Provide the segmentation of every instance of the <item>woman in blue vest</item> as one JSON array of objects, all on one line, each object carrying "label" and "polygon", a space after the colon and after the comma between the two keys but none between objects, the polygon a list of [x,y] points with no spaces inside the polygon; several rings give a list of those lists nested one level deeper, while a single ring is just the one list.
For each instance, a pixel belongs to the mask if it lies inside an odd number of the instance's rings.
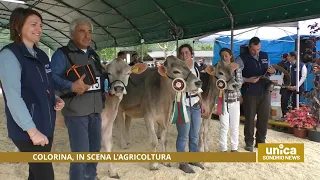
[{"label": "woman in blue vest", "polygon": [[[10,39],[14,42],[4,47],[0,52],[0,79],[2,83],[3,92],[5,104],[5,110],[7,121],[8,136],[21,152],[50,152],[54,133],[56,115],[56,111],[63,109],[64,102],[54,94],[54,88],[48,56],[43,51],[36,47],[36,43],[38,43],[42,34],[42,18],[39,13],[31,9],[17,8],[12,12],[9,23],[10,25]],[[29,163],[29,180],[53,180],[54,178],[52,163]]]},{"label": "woman in blue vest", "polygon": [[[200,98],[201,94],[187,94],[185,101],[187,108],[187,112],[190,120],[191,121],[185,124],[181,124],[177,123],[178,136],[177,137],[176,146],[177,152],[185,152],[186,143],[189,139],[189,152],[198,152],[199,150],[198,144],[199,134],[200,129],[202,120],[201,115],[202,111]],[[183,44],[178,48],[179,55],[181,60],[184,60],[189,67],[191,72],[200,78],[199,70],[197,64],[193,61],[192,57],[193,55],[193,51],[192,47],[188,44]],[[182,162],[179,164],[179,168],[186,173],[195,173],[192,167],[186,163]],[[199,167],[204,170],[204,167],[198,162],[191,163],[191,165]]]}]

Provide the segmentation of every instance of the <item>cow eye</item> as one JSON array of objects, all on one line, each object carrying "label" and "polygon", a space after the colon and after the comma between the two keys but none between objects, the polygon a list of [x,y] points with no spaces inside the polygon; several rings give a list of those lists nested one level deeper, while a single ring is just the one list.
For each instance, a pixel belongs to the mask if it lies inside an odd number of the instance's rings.
[{"label": "cow eye", "polygon": [[219,75],[225,75],[221,72],[219,72]]},{"label": "cow eye", "polygon": [[174,74],[179,74],[181,72],[177,71],[173,71]]}]

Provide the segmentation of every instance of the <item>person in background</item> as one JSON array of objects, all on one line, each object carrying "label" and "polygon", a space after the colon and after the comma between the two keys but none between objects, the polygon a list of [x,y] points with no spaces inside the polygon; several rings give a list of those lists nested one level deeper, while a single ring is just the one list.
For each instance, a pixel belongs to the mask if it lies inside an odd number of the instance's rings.
[{"label": "person in background", "polygon": [[319,74],[320,72],[320,65],[316,64],[314,65],[313,66],[313,71],[317,74]]},{"label": "person in background", "polygon": [[[52,57],[51,63],[55,88],[59,92],[66,103],[66,105],[62,113],[65,118],[65,123],[68,130],[71,152],[100,152],[101,148],[101,113],[103,109],[103,94],[102,89],[103,85],[102,68],[99,57],[95,51],[90,46],[92,39],[93,26],[89,18],[79,17],[72,21],[69,26],[71,38],[67,45],[56,50]],[[89,85],[84,83],[85,73],[77,81],[71,81],[66,77],[67,71],[72,67],[72,63],[77,66],[82,65],[91,65],[94,71],[93,73],[96,77],[100,77],[100,82],[97,87],[94,88]],[[70,180],[95,180],[97,176],[97,167],[98,163],[71,163],[69,172]]]},{"label": "person in background", "polygon": [[155,61],[155,67],[157,67],[161,66],[161,63],[159,61]]},{"label": "person in background", "polygon": [[314,75],[313,82],[315,88],[320,88],[320,58],[316,58],[315,61],[312,66],[311,73]]},{"label": "person in background", "polygon": [[[181,124],[177,123],[176,125],[178,133],[176,142],[176,146],[177,152],[185,152],[186,143],[189,139],[189,152],[199,152],[198,141],[200,128],[202,121],[201,115],[203,108],[202,108],[200,91],[200,93],[196,94],[187,94],[185,99],[186,107],[190,122],[185,124]],[[191,72],[197,76],[200,80],[200,73],[197,64],[193,61],[192,57],[193,55],[193,51],[192,47],[188,44],[183,44],[178,48],[179,55],[179,59],[184,60],[190,68]],[[179,168],[186,173],[196,173],[191,166],[184,162],[179,163]],[[202,169],[204,169],[203,165],[198,162],[192,162],[191,165],[199,167]]]},{"label": "person in background", "polygon": [[242,86],[241,90],[243,101],[243,107],[245,119],[245,126],[244,130],[245,142],[245,150],[252,152],[253,151],[254,135],[254,119],[257,114],[256,133],[256,139],[255,147],[258,147],[258,143],[265,143],[267,133],[269,116],[270,116],[270,103],[271,99],[269,87],[270,86],[269,82],[259,78],[262,76],[268,78],[270,75],[275,73],[275,69],[270,65],[270,61],[267,53],[262,51],[261,50],[261,40],[257,37],[252,37],[249,42],[248,51],[244,52],[237,57],[236,61],[239,65],[242,70],[243,80],[244,82]]},{"label": "person in background", "polygon": [[[56,111],[60,111],[64,106],[64,101],[55,95],[51,69],[49,59],[46,53],[37,47],[36,45],[40,40],[42,33],[42,16],[36,11],[32,9],[16,8],[12,13],[9,20],[10,34],[10,39],[14,42],[7,45],[0,51],[0,79],[2,83],[3,93],[5,104],[5,110],[7,122],[8,135],[20,152],[51,152],[53,138],[56,118]],[[54,180],[54,173],[52,163],[29,163],[29,180]]]},{"label": "person in background", "polygon": [[117,57],[119,60],[125,60],[126,58],[126,54],[125,53],[121,51],[122,52],[118,52]]},{"label": "person in background", "polygon": [[[287,58],[288,58],[288,54],[287,53],[283,53],[281,57],[282,59],[277,65],[281,66],[285,70],[289,72],[290,63]],[[283,114],[283,107],[287,108],[288,100],[283,99],[286,98],[287,98],[285,94],[286,94],[287,89],[285,88],[281,88],[279,94],[280,92],[281,97],[281,101],[282,111]],[[286,79],[284,78],[284,74],[279,71],[278,69],[276,72],[276,73],[281,75],[283,80],[283,85],[290,83],[291,82],[286,82]],[[284,113],[281,118],[283,121],[284,119]],[[285,103],[286,100],[286,105],[284,105]]]},{"label": "person in background", "polygon": [[138,59],[138,55],[135,53],[133,53],[132,56],[131,63],[130,61],[129,66],[133,66],[137,63],[139,63]]},{"label": "person in background", "polygon": [[[285,69],[286,70],[288,66],[289,63],[287,59],[288,55],[289,54],[285,53],[281,55],[281,61],[276,65],[278,65]],[[276,73],[278,74],[281,72],[277,70]]]},{"label": "person in background", "polygon": [[229,128],[230,126],[231,146],[231,152],[238,152],[239,137],[240,111],[240,97],[241,95],[240,90],[243,82],[241,69],[239,67],[235,62],[232,51],[227,48],[222,48],[219,54],[222,61],[231,66],[231,69],[234,75],[233,77],[238,84],[237,88],[233,90],[225,90],[225,97],[229,97],[223,101],[225,101],[224,105],[224,109],[229,109],[225,113],[219,116],[220,122],[220,140],[219,140],[222,153],[223,152],[227,152],[227,141]]},{"label": "person in background", "polygon": [[203,57],[199,59],[199,71],[201,72],[205,72],[205,70],[207,67],[207,66],[204,62],[204,58]]},{"label": "person in background", "polygon": [[[292,100],[292,109],[296,108],[296,101],[297,103],[296,97],[297,93],[296,89],[297,83],[296,84],[297,77],[296,79],[297,73],[297,56],[296,52],[292,51],[294,52],[290,52],[287,58],[289,63],[287,68],[286,68],[290,74],[291,78],[291,80],[290,87],[283,89],[281,93],[281,104],[282,114],[283,116],[282,118],[283,120],[285,115],[288,111],[288,104],[290,97]],[[299,86],[298,84],[299,90],[299,94],[301,94],[305,91],[304,86],[304,81],[306,80],[307,74],[307,69],[304,63],[300,62],[299,66]]]}]

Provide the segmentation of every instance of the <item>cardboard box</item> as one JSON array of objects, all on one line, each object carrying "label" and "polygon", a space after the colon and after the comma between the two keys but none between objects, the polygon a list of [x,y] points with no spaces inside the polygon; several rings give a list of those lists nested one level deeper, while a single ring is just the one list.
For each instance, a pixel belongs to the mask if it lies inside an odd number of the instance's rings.
[{"label": "cardboard box", "polygon": [[276,120],[280,120],[282,116],[281,104],[279,103],[271,103],[271,109],[270,111],[271,119]]}]

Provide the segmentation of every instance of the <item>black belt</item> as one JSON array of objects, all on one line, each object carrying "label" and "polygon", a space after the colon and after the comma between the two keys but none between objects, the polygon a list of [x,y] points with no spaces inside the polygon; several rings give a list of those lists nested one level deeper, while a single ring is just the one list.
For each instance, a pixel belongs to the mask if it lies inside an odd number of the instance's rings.
[{"label": "black belt", "polygon": [[198,102],[193,105],[192,106],[193,108],[197,108],[200,107],[200,103]]},{"label": "black belt", "polygon": [[186,97],[189,98],[197,97],[199,95],[190,95],[192,96],[187,95]]}]

